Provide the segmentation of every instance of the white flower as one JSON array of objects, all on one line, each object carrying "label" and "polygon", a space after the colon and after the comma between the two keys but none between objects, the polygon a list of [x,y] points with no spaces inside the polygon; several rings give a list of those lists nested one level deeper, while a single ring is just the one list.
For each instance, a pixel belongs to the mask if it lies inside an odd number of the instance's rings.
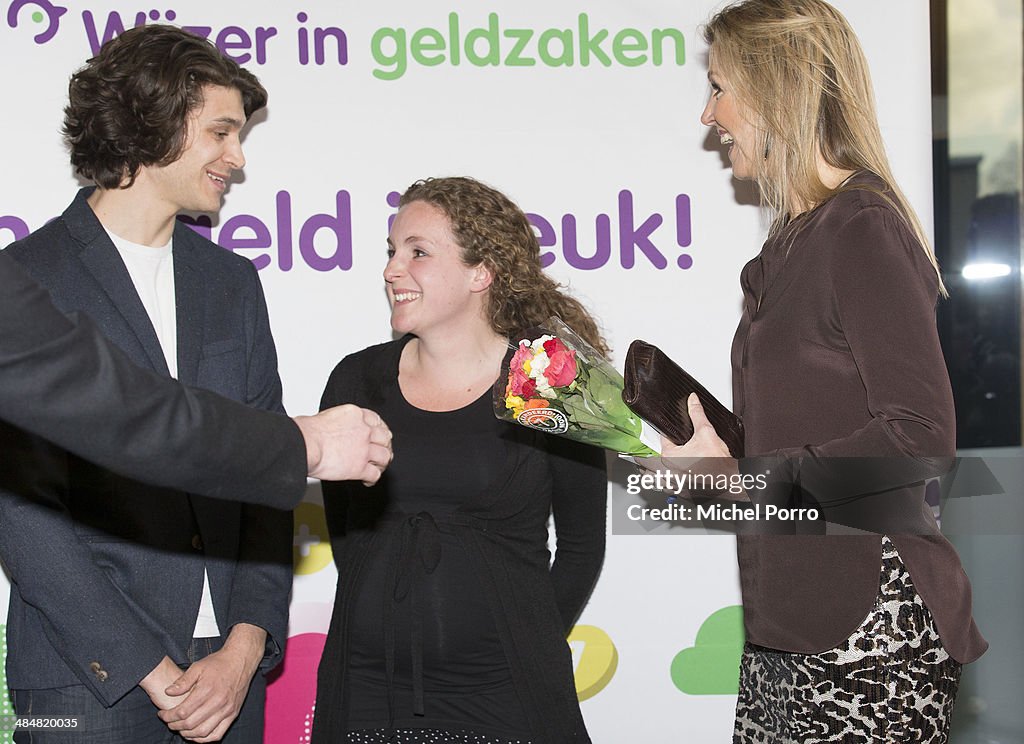
[{"label": "white flower", "polygon": [[554,339],[554,336],[548,335],[542,335],[541,337],[532,342],[531,347],[534,352],[540,352],[544,351],[544,344],[546,341]]},{"label": "white flower", "polygon": [[530,377],[536,380],[539,385],[541,380],[545,380],[543,373],[550,364],[550,359],[545,352],[542,350],[534,356],[531,361]]},{"label": "white flower", "polygon": [[554,389],[550,386],[545,377],[542,375],[536,379],[536,384],[537,392],[543,397],[547,399],[555,399],[557,395]]}]

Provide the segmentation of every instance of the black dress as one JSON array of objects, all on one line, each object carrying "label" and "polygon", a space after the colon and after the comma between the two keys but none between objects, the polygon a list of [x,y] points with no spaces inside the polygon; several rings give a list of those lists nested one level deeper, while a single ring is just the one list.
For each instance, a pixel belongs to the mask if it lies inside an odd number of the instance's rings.
[{"label": "black dress", "polygon": [[[604,548],[606,478],[603,452],[503,422],[493,416],[490,391],[462,409],[429,413],[407,403],[396,381],[401,351],[411,336],[346,357],[332,373],[323,397],[322,408],[350,401],[377,411],[393,430],[395,459],[378,484],[369,490],[357,484],[324,483],[325,505],[339,577],[333,618],[319,672],[313,742],[386,741],[392,731],[401,742],[589,742],[576,701],[570,654],[564,638],[595,582]],[[556,559],[549,571],[547,519],[553,508],[558,539]]]}]

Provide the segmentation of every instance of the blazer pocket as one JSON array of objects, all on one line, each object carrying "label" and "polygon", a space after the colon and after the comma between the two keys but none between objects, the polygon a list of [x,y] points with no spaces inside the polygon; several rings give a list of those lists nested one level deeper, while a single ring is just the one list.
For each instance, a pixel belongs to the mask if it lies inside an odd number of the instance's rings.
[{"label": "blazer pocket", "polygon": [[201,360],[208,359],[235,351],[241,351],[243,347],[242,339],[234,338],[219,341],[203,344],[200,357]]},{"label": "blazer pocket", "polygon": [[229,339],[208,343],[202,346],[200,358],[197,365],[195,382],[197,386],[236,400],[245,400],[245,382],[247,378],[247,359],[242,339]]}]

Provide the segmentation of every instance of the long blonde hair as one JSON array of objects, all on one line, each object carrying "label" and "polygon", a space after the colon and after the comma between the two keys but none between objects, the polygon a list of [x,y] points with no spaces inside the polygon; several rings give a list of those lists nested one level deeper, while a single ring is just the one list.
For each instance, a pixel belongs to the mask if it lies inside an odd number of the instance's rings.
[{"label": "long blonde hair", "polygon": [[818,205],[849,187],[842,185],[834,189],[821,182],[817,165],[819,152],[827,164],[843,171],[869,171],[881,178],[887,188],[880,194],[895,207],[919,241],[937,275],[940,292],[946,295],[937,260],[917,215],[893,178],[878,124],[868,64],[856,35],[843,15],[823,0],[740,0],[719,11],[702,30],[705,41],[710,45],[714,66],[729,81],[742,111],[746,110],[759,139],[753,152],[765,155],[753,158],[754,178],[759,187],[763,204],[775,213],[771,231],[774,235],[805,207]]}]

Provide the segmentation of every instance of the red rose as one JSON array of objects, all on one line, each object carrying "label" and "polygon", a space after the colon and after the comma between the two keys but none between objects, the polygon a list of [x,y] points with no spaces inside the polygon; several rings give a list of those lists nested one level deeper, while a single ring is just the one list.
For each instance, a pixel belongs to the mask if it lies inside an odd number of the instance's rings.
[{"label": "red rose", "polygon": [[536,394],[536,382],[531,378],[527,378],[522,384],[519,396],[525,399],[530,398]]},{"label": "red rose", "polygon": [[563,387],[571,384],[577,374],[577,366],[575,358],[575,352],[558,339],[550,339],[543,344],[550,362],[544,372],[545,377],[551,387]]}]

